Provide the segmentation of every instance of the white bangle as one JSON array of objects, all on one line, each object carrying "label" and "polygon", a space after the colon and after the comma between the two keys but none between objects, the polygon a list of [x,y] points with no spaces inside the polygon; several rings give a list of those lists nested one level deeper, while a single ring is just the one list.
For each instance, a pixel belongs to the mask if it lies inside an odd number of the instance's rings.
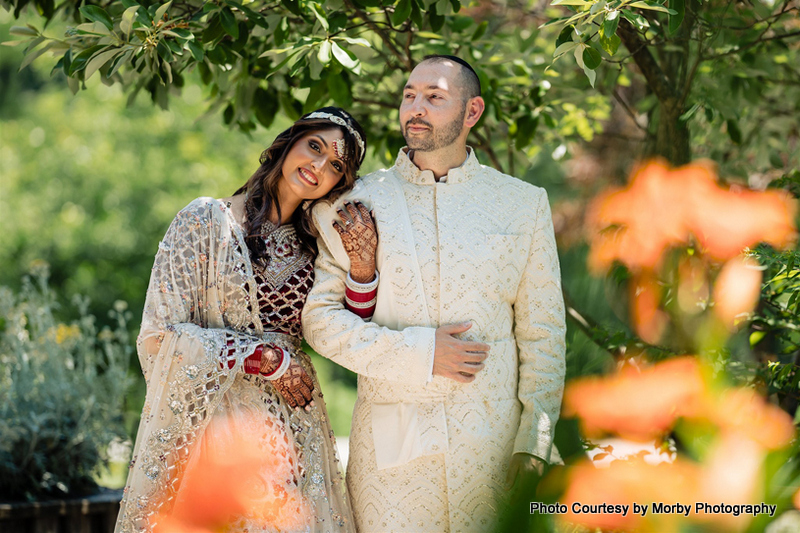
[{"label": "white bangle", "polygon": [[262,374],[262,377],[267,380],[272,381],[280,379],[287,371],[291,363],[291,357],[286,351],[279,347],[275,347],[275,349],[280,350],[282,359],[281,358],[281,362],[276,370],[269,374],[265,375]]},{"label": "white bangle", "polygon": [[347,288],[354,292],[359,293],[367,293],[371,292],[377,288],[379,283],[379,274],[376,269],[374,280],[367,283],[359,283],[353,280],[351,276],[350,272],[348,272],[345,283]]},{"label": "white bangle", "polygon": [[345,297],[346,303],[348,307],[355,309],[367,309],[375,306],[377,301],[377,297],[372,298],[370,301],[364,302],[357,302],[352,300],[348,297]]}]

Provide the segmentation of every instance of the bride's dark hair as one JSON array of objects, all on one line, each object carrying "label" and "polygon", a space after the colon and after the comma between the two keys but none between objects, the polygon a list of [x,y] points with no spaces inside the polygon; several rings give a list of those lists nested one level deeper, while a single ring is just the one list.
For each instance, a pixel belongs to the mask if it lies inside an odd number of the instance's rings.
[{"label": "bride's dark hair", "polygon": [[[357,178],[357,172],[364,158],[366,150],[366,136],[360,124],[345,111],[337,107],[323,107],[302,117],[289,128],[278,135],[273,142],[260,156],[260,166],[244,185],[233,194],[246,193],[247,197],[245,205],[245,223],[244,227],[247,245],[253,260],[263,257],[265,253],[264,244],[260,234],[261,225],[267,220],[273,204],[281,218],[281,207],[278,202],[278,185],[282,175],[282,167],[287,154],[297,141],[310,132],[337,129],[344,135],[346,152],[343,176],[330,192],[321,198],[303,202],[292,215],[291,220],[303,248],[316,256],[317,251],[316,240],[317,233],[311,219],[311,209],[320,201],[333,201],[352,188]],[[348,128],[335,123],[328,118],[306,118],[311,114],[322,112],[342,119],[359,135],[363,143],[363,149]]]}]

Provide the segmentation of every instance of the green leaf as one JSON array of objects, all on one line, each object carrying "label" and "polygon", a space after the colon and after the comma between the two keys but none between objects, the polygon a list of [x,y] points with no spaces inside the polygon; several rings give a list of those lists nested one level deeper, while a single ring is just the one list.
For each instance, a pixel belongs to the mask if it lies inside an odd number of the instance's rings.
[{"label": "green leaf", "polygon": [[129,49],[112,61],[111,66],[110,66],[106,75],[106,78],[111,78],[124,63],[129,59],[132,54],[132,50]]},{"label": "green leaf", "polygon": [[598,51],[591,47],[586,47],[583,51],[582,56],[585,67],[591,70],[594,70],[599,67],[602,61],[602,56]]},{"label": "green leaf", "polygon": [[596,75],[597,75],[595,70],[587,69],[589,68],[585,68],[583,69],[585,74],[589,80],[592,87],[595,87]]},{"label": "green leaf", "polygon": [[674,35],[678,30],[684,18],[685,12],[685,0],[669,0],[669,5],[671,9],[675,11],[674,15],[672,14],[669,16],[668,31],[670,35]]},{"label": "green leaf", "polygon": [[71,59],[69,67],[69,77],[78,72],[84,68],[85,68],[86,64],[91,58],[95,54],[99,51],[108,47],[101,45],[96,45],[82,51]]},{"label": "green leaf", "polygon": [[340,64],[347,69],[352,70],[356,68],[359,64],[358,60],[350,57],[351,56],[334,41],[332,44],[332,49],[333,55]]},{"label": "green leaf", "polygon": [[350,44],[354,45],[358,45],[366,47],[371,48],[371,43],[367,39],[363,38],[353,38],[345,36],[340,36],[339,38]]},{"label": "green leaf", "polygon": [[12,26],[9,30],[9,34],[13,35],[22,36],[29,36],[34,37],[40,34],[39,32],[31,28],[23,26]]},{"label": "green leaf", "polygon": [[195,60],[199,62],[203,61],[204,57],[204,52],[203,47],[199,45],[196,41],[192,40],[187,42],[187,45],[192,56]]},{"label": "green leaf", "polygon": [[534,117],[529,113],[527,113],[517,119],[516,123],[517,131],[515,138],[515,146],[517,150],[523,150],[530,144],[532,140],[538,125],[538,117]]},{"label": "green leaf", "polygon": [[445,17],[437,12],[431,11],[429,14],[429,21],[431,28],[434,32],[438,32],[443,26],[445,21]]},{"label": "green leaf", "polygon": [[690,119],[701,107],[702,106],[698,103],[694,103],[686,112],[682,114],[679,118],[680,121],[686,121]]},{"label": "green leaf", "polygon": [[103,23],[97,22],[91,22],[78,25],[75,29],[78,35],[91,35],[106,36],[111,35],[109,31]]},{"label": "green leaf", "polygon": [[633,24],[638,31],[643,31],[647,30],[650,26],[649,22],[641,15],[632,11],[627,9],[622,9],[622,16],[626,19]]},{"label": "green leaf", "polygon": [[556,48],[560,47],[563,43],[573,42],[573,33],[575,29],[573,25],[570,25],[563,28],[558,37],[556,41]]},{"label": "green leaf", "polygon": [[140,6],[136,5],[126,9],[121,18],[120,23],[120,29],[125,35],[129,35],[131,33],[134,20],[137,12]]},{"label": "green leaf", "polygon": [[329,93],[331,97],[337,105],[349,108],[352,104],[352,98],[351,89],[345,77],[343,76],[329,76],[327,80]]},{"label": "green leaf", "polygon": [[636,7],[641,9],[650,10],[667,13],[671,13],[669,9],[657,4],[650,4],[643,1],[637,1],[627,5],[631,7]]},{"label": "green leaf", "polygon": [[318,54],[318,58],[320,62],[324,65],[326,65],[330,62],[331,58],[331,41],[326,40],[321,43],[320,48]]},{"label": "green leaf", "polygon": [[35,51],[29,52],[24,57],[18,70],[20,71],[32,63],[36,59],[42,55],[45,52],[52,46],[52,42],[40,48]]},{"label": "green leaf", "polygon": [[741,144],[742,139],[742,135],[737,122],[731,118],[726,121],[728,134],[731,140],[737,145]]},{"label": "green leaf", "polygon": [[392,24],[394,27],[399,26],[409,19],[411,12],[411,2],[414,0],[400,0],[396,6],[391,18]]},{"label": "green leaf", "polygon": [[749,340],[751,347],[753,347],[759,343],[766,335],[766,331],[753,331],[750,336]]},{"label": "green leaf", "polygon": [[556,48],[552,57],[557,58],[575,49],[578,45],[578,43],[571,41],[562,44]]},{"label": "green leaf", "polygon": [[606,38],[616,34],[617,29],[619,20],[619,11],[614,10],[608,13],[601,27],[602,36]]},{"label": "green leaf", "polygon": [[477,27],[471,38],[472,41],[476,41],[480,39],[485,33],[488,27],[488,21],[485,20]]},{"label": "green leaf", "polygon": [[412,5],[410,18],[417,27],[418,29],[422,29],[423,25],[423,21],[422,14],[420,8],[415,1],[412,1],[411,4]]},{"label": "green leaf", "polygon": [[238,39],[239,35],[239,29],[237,21],[235,16],[231,10],[227,6],[221,10],[220,14],[220,18],[222,26],[226,33],[235,39]]},{"label": "green leaf", "polygon": [[113,24],[112,20],[106,11],[100,7],[92,5],[87,6],[82,6],[79,10],[84,17],[91,21],[101,23],[109,30],[113,30]]},{"label": "green leaf", "polygon": [[312,2],[308,4],[308,6],[322,27],[326,32],[329,30],[329,24],[327,20],[316,4]]},{"label": "green leaf", "polygon": [[84,73],[84,81],[88,80],[94,73],[111,60],[118,55],[122,55],[123,51],[117,48],[118,49],[107,50],[94,55],[87,63]]},{"label": "green leaf", "polygon": [[168,46],[164,40],[162,40],[157,43],[156,50],[159,56],[164,61],[168,63],[172,62],[174,59],[173,53],[169,46]]},{"label": "green leaf", "polygon": [[556,6],[564,5],[567,6],[585,6],[591,3],[586,0],[555,0],[549,5]]},{"label": "green leaf", "polygon": [[167,11],[171,6],[172,0],[170,0],[170,1],[165,4],[164,4],[158,8],[155,14],[154,19],[156,22],[162,19],[166,13]]},{"label": "green leaf", "polygon": [[443,40],[445,38],[444,37],[436,33],[425,31],[421,31],[417,32],[418,36],[429,39]]},{"label": "green leaf", "polygon": [[600,43],[604,50],[612,57],[617,51],[621,42],[620,37],[615,34],[609,38],[603,37],[600,38]]}]

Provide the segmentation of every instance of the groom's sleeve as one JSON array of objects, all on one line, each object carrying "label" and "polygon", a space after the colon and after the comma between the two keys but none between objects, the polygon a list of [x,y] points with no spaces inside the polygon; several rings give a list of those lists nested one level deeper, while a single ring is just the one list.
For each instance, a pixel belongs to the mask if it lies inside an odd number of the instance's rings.
[{"label": "groom's sleeve", "polygon": [[515,442],[514,453],[529,453],[549,463],[555,425],[559,416],[565,376],[565,313],[558,257],[551,214],[546,193],[543,189],[532,189],[539,196],[532,198],[532,205],[536,205],[535,222],[527,264],[522,276],[514,304],[515,336],[519,352],[519,373],[518,396],[523,408],[519,428]]},{"label": "groom's sleeve", "polygon": [[430,380],[435,346],[435,329],[428,327],[407,327],[400,331],[390,329],[371,322],[367,322],[345,308],[345,280],[349,266],[338,238],[327,227],[329,217],[318,215],[334,209],[328,206],[318,206],[314,220],[321,235],[318,239],[318,253],[315,263],[315,281],[302,312],[303,333],[308,344],[321,355],[359,374],[370,378],[395,381],[411,385],[424,385]]}]

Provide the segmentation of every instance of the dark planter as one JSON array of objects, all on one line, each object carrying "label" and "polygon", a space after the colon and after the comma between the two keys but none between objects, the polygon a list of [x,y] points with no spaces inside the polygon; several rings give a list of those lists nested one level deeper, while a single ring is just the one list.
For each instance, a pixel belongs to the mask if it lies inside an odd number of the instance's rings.
[{"label": "dark planter", "polygon": [[122,495],[122,490],[107,490],[102,493],[81,498],[35,502],[18,502],[12,503],[0,502],[0,532],[5,533],[113,533]]}]

